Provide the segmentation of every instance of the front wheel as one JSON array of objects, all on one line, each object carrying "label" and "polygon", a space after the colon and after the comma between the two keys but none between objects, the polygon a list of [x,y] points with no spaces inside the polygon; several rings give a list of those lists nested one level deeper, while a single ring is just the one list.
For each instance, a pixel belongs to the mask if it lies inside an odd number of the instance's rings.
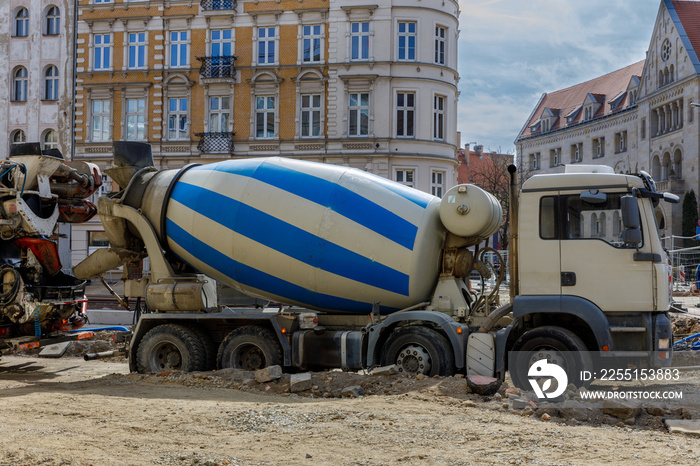
[{"label": "front wheel", "polygon": [[180,325],[167,324],[158,326],[148,331],[139,344],[136,358],[138,373],[152,373],[170,370],[178,370],[187,372],[204,370],[206,366],[206,352],[202,341],[197,333],[190,329]]},{"label": "front wheel", "polygon": [[584,386],[585,382],[580,379],[579,375],[581,370],[590,370],[592,364],[590,355],[584,342],[572,332],[560,327],[549,326],[536,328],[525,332],[514,344],[509,362],[509,371],[515,386],[524,390],[538,390],[532,385],[532,381],[536,382],[540,390],[537,396],[549,398],[556,398],[562,394],[568,385],[572,383],[577,386]]},{"label": "front wheel", "polygon": [[396,364],[401,372],[417,374],[449,376],[454,374],[454,356],[451,348],[445,337],[433,330],[422,327],[407,327],[395,331],[388,339],[384,347],[380,361],[383,366],[387,365]]},{"label": "front wheel", "polygon": [[283,358],[281,345],[275,336],[270,330],[256,326],[246,326],[234,330],[228,334],[220,346],[217,357],[217,367],[221,369],[230,368],[252,371],[275,365],[281,365]]}]

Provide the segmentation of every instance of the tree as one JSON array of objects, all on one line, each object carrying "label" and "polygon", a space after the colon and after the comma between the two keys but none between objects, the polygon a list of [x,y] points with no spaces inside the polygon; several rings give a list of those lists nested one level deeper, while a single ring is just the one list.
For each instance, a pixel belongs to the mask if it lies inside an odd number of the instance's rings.
[{"label": "tree", "polygon": [[[698,204],[694,190],[691,190],[685,194],[682,206],[682,237],[694,237],[696,234],[696,228],[698,225]],[[685,247],[695,246],[698,243],[693,239],[684,239],[684,243]]]},{"label": "tree", "polygon": [[509,191],[510,177],[507,169],[513,162],[513,155],[492,153],[484,154],[471,153],[464,155],[463,164],[460,168],[458,182],[474,184],[493,195],[500,203],[504,212],[504,220],[498,232],[499,242],[501,249],[506,249],[508,245],[509,223],[508,211],[509,207]]}]

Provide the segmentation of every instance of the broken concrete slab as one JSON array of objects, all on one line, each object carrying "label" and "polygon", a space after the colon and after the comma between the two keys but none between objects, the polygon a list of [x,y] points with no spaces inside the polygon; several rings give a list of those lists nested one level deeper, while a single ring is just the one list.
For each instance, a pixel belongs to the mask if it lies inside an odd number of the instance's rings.
[{"label": "broken concrete slab", "polygon": [[302,373],[298,374],[292,374],[290,378],[290,392],[295,393],[304,391],[308,390],[312,388],[312,382],[311,373]]},{"label": "broken concrete slab", "polygon": [[399,372],[398,367],[398,366],[394,364],[386,366],[378,367],[374,369],[370,372],[370,375],[378,376],[381,375],[393,375]]},{"label": "broken concrete slab", "polygon": [[636,418],[639,414],[641,410],[641,403],[621,400],[604,400],[603,403],[602,412],[604,413],[623,420],[631,418]]},{"label": "broken concrete slab", "polygon": [[269,366],[259,370],[255,371],[255,378],[256,382],[260,383],[264,383],[281,378],[283,373],[281,366],[277,365]]},{"label": "broken concrete slab", "polygon": [[40,357],[53,358],[57,358],[63,356],[72,342],[68,341],[64,342],[58,343],[48,345],[43,348],[39,354]]},{"label": "broken concrete slab", "polygon": [[670,433],[681,433],[694,436],[700,436],[700,420],[675,420],[667,419],[664,421]]}]

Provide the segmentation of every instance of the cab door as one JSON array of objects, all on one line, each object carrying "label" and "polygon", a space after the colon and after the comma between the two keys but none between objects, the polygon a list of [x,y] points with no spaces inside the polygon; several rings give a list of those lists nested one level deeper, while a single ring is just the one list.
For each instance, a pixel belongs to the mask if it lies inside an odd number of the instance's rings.
[{"label": "cab door", "polygon": [[649,238],[643,238],[637,247],[623,244],[621,239],[622,227],[622,216],[620,199],[629,193],[619,192],[597,193],[597,198],[579,193],[560,196],[560,214],[563,220],[561,242],[561,294],[584,298],[592,302],[605,312],[647,311],[653,308],[653,254],[642,254],[651,251]]}]

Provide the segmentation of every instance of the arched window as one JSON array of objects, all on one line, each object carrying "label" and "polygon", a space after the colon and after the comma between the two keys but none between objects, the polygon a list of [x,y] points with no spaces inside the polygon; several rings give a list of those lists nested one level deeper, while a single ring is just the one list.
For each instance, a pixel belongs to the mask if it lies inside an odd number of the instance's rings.
[{"label": "arched window", "polygon": [[618,210],[613,211],[613,220],[612,218],[613,226],[613,241],[618,241],[622,230],[622,226],[620,214]]},{"label": "arched window", "polygon": [[683,179],[682,162],[682,155],[681,151],[678,147],[674,153],[673,159],[672,170],[674,177],[679,180]]},{"label": "arched window", "polygon": [[28,36],[29,26],[29,11],[25,8],[20,8],[17,12],[15,16],[15,36],[21,37]]},{"label": "arched window", "polygon": [[56,131],[52,129],[48,129],[50,130],[45,131],[42,140],[42,145],[43,150],[58,149],[58,136]]},{"label": "arched window", "polygon": [[44,76],[44,100],[58,100],[59,80],[59,72],[56,66],[50,65],[52,66],[47,67]]},{"label": "arched window", "polygon": [[46,10],[45,23],[44,30],[46,35],[58,35],[60,32],[60,9],[55,6],[51,6]]},{"label": "arched window", "polygon": [[11,133],[11,143],[22,143],[26,142],[26,136],[23,130],[15,130],[15,131]]},{"label": "arched window", "polygon": [[590,237],[595,237],[599,235],[599,227],[598,218],[597,216],[594,212],[591,217],[590,222],[591,230]]},{"label": "arched window", "polygon": [[663,159],[661,163],[661,171],[659,179],[661,181],[667,181],[669,178],[669,174],[671,166],[671,159],[670,155],[667,151],[663,156]]},{"label": "arched window", "polygon": [[658,87],[662,87],[664,84],[664,78],[663,71],[661,70],[659,70],[658,79]]},{"label": "arched window", "polygon": [[606,228],[607,218],[605,212],[602,212],[599,217],[598,222],[599,227],[598,228],[598,236],[602,238],[606,237]]},{"label": "arched window", "polygon": [[654,178],[654,180],[658,181],[660,180],[661,170],[661,166],[660,161],[658,155],[653,156],[651,172],[652,170],[652,178]]},{"label": "arched window", "polygon": [[14,101],[27,101],[28,76],[27,68],[21,66],[16,68],[13,74],[12,99]]}]

